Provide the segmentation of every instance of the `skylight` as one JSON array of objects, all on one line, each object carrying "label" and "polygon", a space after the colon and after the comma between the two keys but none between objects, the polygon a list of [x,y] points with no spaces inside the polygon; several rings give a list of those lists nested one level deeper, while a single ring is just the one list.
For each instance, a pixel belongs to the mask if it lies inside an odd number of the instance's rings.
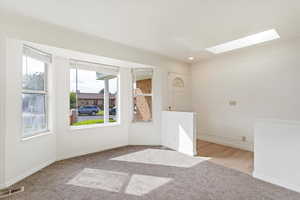
[{"label": "skylight", "polygon": [[280,38],[279,34],[277,33],[275,29],[271,29],[266,31],[255,34],[245,37],[235,40],[224,43],[213,47],[207,48],[206,49],[206,50],[215,54],[219,54],[225,52],[250,46],[268,41],[274,40]]}]

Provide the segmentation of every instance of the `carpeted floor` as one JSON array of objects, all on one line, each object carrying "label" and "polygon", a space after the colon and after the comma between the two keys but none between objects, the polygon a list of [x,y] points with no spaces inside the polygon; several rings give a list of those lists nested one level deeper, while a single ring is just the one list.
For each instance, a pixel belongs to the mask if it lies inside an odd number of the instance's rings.
[{"label": "carpeted floor", "polygon": [[202,158],[192,158],[167,149],[156,147],[147,147],[136,146],[132,147],[125,147],[57,162],[27,178],[14,186],[25,186],[25,191],[21,193],[6,199],[47,200],[123,200],[132,199],[137,200],[141,199],[154,200],[268,200],[300,200],[300,194],[253,178],[248,175],[210,162]]}]

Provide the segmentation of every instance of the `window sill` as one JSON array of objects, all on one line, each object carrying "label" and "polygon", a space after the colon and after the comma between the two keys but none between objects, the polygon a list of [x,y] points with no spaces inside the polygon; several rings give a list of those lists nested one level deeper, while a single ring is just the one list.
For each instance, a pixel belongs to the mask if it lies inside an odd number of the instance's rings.
[{"label": "window sill", "polygon": [[23,142],[37,138],[44,136],[46,136],[52,134],[52,132],[48,130],[45,131],[37,133],[34,135],[26,137],[21,138],[22,143]]},{"label": "window sill", "polygon": [[90,129],[99,128],[108,127],[112,127],[119,126],[122,124],[118,122],[115,122],[113,123],[100,124],[88,125],[74,126],[70,126],[70,130],[73,130],[71,131],[75,130]]}]

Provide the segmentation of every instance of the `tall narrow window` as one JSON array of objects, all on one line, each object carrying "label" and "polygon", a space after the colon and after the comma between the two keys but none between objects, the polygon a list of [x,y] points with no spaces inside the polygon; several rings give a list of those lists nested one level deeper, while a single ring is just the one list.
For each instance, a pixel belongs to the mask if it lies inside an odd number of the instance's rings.
[{"label": "tall narrow window", "polygon": [[152,69],[144,68],[140,68],[138,69],[134,69],[132,70],[133,80],[133,111],[133,121],[136,122],[145,122],[152,121],[152,81],[153,71]]},{"label": "tall narrow window", "polygon": [[49,63],[51,63],[51,56],[43,52],[32,48],[27,46],[23,46],[22,71],[22,104],[23,132],[22,137],[27,137],[35,135],[44,132],[48,131],[48,102],[47,75]]},{"label": "tall narrow window", "polygon": [[78,61],[71,61],[70,78],[70,126],[76,126],[91,125],[109,123],[113,123],[118,121],[118,68],[93,63]]}]

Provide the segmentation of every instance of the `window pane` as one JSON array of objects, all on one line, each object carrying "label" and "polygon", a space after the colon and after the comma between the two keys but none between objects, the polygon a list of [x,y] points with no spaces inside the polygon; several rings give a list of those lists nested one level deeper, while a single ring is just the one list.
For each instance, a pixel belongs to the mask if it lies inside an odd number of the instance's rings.
[{"label": "window pane", "polygon": [[152,84],[153,70],[148,68],[142,68],[138,69],[133,69],[132,74],[133,72],[133,77],[134,81],[133,83],[134,93],[134,97],[133,101],[134,107],[134,111],[133,121],[151,121],[152,119]]},{"label": "window pane", "polygon": [[135,97],[134,98],[134,121],[151,121],[152,119],[152,97],[150,96],[137,96]]},{"label": "window pane", "polygon": [[143,94],[151,94],[152,92],[152,81],[153,71],[152,71],[148,69],[135,69],[133,72],[135,82],[134,83],[134,90],[136,95]]},{"label": "window pane", "polygon": [[70,82],[71,86],[70,95],[70,124],[73,126],[87,125],[98,124],[104,123],[104,89],[105,85],[104,80],[112,75],[106,75],[93,71],[78,69],[71,69],[70,74]]},{"label": "window pane", "polygon": [[45,75],[46,65],[45,63],[35,59],[27,56],[23,56],[23,89],[28,90],[39,90],[44,91],[45,89]]},{"label": "window pane", "polygon": [[109,118],[110,118],[109,122],[115,122],[117,121],[118,107],[118,98],[117,100],[118,92],[118,78],[116,76],[112,76],[109,80],[108,82],[109,84]]},{"label": "window pane", "polygon": [[46,107],[46,102],[45,95],[41,94],[23,94],[22,97],[22,102],[23,130],[23,135],[24,137],[32,135],[34,133],[46,130],[47,128]]}]

